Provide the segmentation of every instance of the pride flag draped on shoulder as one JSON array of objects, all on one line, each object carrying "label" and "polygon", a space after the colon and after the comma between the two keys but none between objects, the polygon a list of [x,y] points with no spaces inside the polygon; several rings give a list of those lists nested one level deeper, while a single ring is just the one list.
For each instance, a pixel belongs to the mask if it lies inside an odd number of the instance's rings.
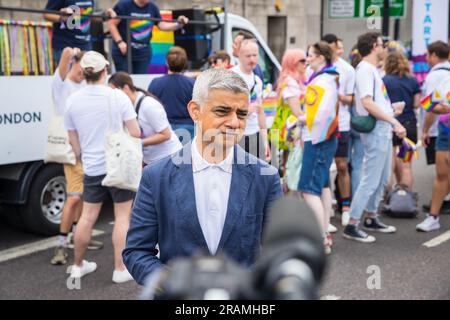
[{"label": "pride flag draped on shoulder", "polygon": [[335,134],[338,129],[338,112],[339,108],[338,99],[338,91],[339,87],[338,80],[339,75],[337,72],[335,67],[328,66],[318,73],[313,75],[310,79],[306,91],[305,103],[306,107],[306,124],[311,135],[311,140],[312,144],[318,144],[331,138]]}]

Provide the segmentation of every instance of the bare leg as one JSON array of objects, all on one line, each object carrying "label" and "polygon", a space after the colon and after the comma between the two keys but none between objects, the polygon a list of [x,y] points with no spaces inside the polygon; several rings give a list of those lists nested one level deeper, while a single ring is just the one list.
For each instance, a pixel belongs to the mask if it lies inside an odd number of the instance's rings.
[{"label": "bare leg", "polygon": [[322,226],[323,230],[327,231],[329,225],[332,212],[332,196],[331,189],[329,188],[323,188],[322,191],[321,199],[323,210],[323,221]]},{"label": "bare leg", "polygon": [[443,202],[443,201],[449,192],[449,164],[448,160],[449,153],[445,152],[438,151],[436,154],[436,177],[434,181],[432,195],[430,214],[438,216]]},{"label": "bare leg", "polygon": [[320,197],[311,194],[303,193],[303,197],[305,201],[315,214],[323,236],[324,236],[327,230],[323,228],[324,222],[324,210],[322,202]]},{"label": "bare leg", "polygon": [[78,220],[83,203],[80,196],[68,196],[63,208],[62,217],[61,215],[60,232],[65,234],[70,233],[73,222]]},{"label": "bare leg", "polygon": [[342,199],[349,198],[350,198],[350,177],[348,167],[348,159],[346,158],[335,158],[336,165],[338,173],[338,184]]},{"label": "bare leg", "polygon": [[81,266],[83,260],[89,243],[90,242],[93,228],[98,218],[99,213],[101,209],[102,203],[97,203],[93,204],[84,202],[82,214],[78,222],[75,234],[75,265]]},{"label": "bare leg", "polygon": [[112,235],[112,240],[114,248],[114,264],[115,270],[122,271],[126,268],[123,262],[122,253],[125,247],[127,231],[128,231],[130,220],[130,216],[132,204],[132,200],[126,202],[120,203],[114,203],[115,222]]}]

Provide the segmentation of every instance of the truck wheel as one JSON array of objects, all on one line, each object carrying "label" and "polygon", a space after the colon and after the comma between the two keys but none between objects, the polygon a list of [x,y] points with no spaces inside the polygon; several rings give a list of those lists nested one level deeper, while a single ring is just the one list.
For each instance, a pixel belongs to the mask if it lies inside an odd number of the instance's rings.
[{"label": "truck wheel", "polygon": [[57,164],[49,164],[39,171],[34,179],[29,192],[28,202],[21,209],[21,217],[27,229],[35,233],[49,236],[58,234],[63,207],[66,200],[66,182],[62,166]]}]

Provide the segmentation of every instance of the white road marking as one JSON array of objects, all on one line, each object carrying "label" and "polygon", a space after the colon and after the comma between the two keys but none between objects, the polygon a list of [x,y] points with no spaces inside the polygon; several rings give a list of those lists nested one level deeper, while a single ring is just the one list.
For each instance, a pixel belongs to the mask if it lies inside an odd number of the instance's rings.
[{"label": "white road marking", "polygon": [[441,235],[424,243],[423,246],[427,247],[428,248],[432,248],[438,246],[447,241],[450,240],[450,230]]},{"label": "white road marking", "polygon": [[[24,245],[0,251],[0,263],[14,259],[34,253],[42,251],[49,249],[58,245],[58,235],[47,239],[38,241]],[[92,236],[97,236],[105,233],[104,231],[98,230],[93,230]]]},{"label": "white road marking", "polygon": [[328,295],[321,297],[320,300],[341,300],[341,297],[333,295]]}]

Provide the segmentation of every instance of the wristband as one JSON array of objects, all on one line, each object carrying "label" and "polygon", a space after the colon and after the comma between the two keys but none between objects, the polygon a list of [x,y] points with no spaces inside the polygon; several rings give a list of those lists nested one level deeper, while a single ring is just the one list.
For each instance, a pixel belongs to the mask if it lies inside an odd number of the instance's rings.
[{"label": "wristband", "polygon": [[125,42],[122,38],[121,40],[116,42],[117,45],[119,45],[123,42]]}]

